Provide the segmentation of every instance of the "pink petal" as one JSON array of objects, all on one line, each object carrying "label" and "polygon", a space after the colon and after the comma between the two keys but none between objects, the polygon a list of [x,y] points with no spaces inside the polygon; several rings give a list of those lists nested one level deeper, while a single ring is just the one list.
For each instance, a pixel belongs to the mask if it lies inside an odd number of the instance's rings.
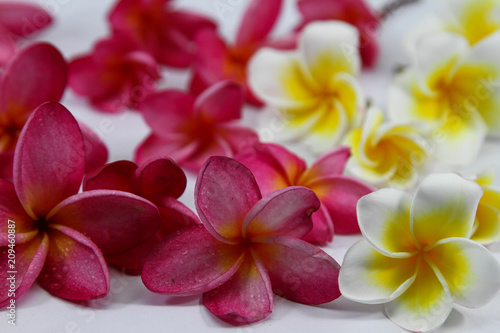
[{"label": "pink petal", "polygon": [[322,178],[333,176],[341,175],[343,174],[345,165],[347,161],[351,154],[349,147],[338,147],[319,158],[304,174],[302,178],[307,182],[311,183]]},{"label": "pink petal", "polygon": [[226,144],[229,148],[229,153],[224,156],[231,157],[240,152],[256,145],[259,141],[259,137],[251,128],[237,125],[230,123],[228,124],[220,124],[216,130],[217,134],[222,137]]},{"label": "pink petal", "polygon": [[379,57],[379,43],[376,37],[377,36],[373,36],[374,32],[370,31],[368,35],[366,35],[361,32],[360,46],[359,48],[362,61],[363,65],[367,68],[373,68],[376,64]]},{"label": "pink petal", "polygon": [[13,177],[13,167],[14,151],[9,151],[5,152],[1,152],[0,155],[0,179],[4,179],[10,181],[12,181]]},{"label": "pink petal", "polygon": [[119,88],[119,83],[114,77],[110,76],[105,80],[102,79],[103,74],[95,62],[93,55],[87,55],[73,59],[69,64],[69,75],[68,84],[77,94],[95,99],[99,97],[113,95]]},{"label": "pink petal", "polygon": [[16,56],[6,67],[0,83],[0,113],[26,114],[26,116],[41,104],[45,102],[51,101],[55,102],[60,100],[66,86],[68,73],[66,62],[59,51],[51,45],[46,43],[37,43],[29,46],[19,52]]},{"label": "pink petal", "polygon": [[194,107],[199,116],[204,118],[205,121],[212,122],[227,122],[233,120],[241,119],[241,114],[244,101],[244,97],[242,89],[240,85],[233,81],[223,81],[212,85],[199,96],[196,100]]},{"label": "pink petal", "polygon": [[162,241],[149,256],[143,268],[142,279],[146,287],[154,292],[181,295],[195,295],[217,287],[231,278],[240,266],[243,260],[243,253],[240,247],[223,243],[217,240],[202,226],[196,226],[183,229]]},{"label": "pink petal", "polygon": [[122,191],[132,193],[134,193],[133,182],[137,165],[129,161],[124,160],[118,161],[106,165],[99,170],[86,176],[83,185],[83,190],[85,191],[101,189],[106,189]]},{"label": "pink petal", "polygon": [[297,4],[299,10],[302,15],[306,21],[322,20],[333,19],[336,12],[340,17],[344,12],[343,8],[348,1],[314,0],[300,0]]},{"label": "pink petal", "polygon": [[92,190],[75,195],[66,199],[53,209],[47,219],[51,223],[67,226],[89,237],[101,250],[106,255],[119,253],[130,249],[149,239],[158,229],[160,222],[158,210],[153,204],[146,200],[130,193],[108,190]]},{"label": "pink petal", "polygon": [[33,4],[25,3],[21,3],[12,1],[8,2],[0,3],[0,25],[6,28],[15,35],[28,38],[33,36],[33,34],[44,28],[52,22],[52,17],[41,7]]},{"label": "pink petal", "polygon": [[[40,233],[37,237],[26,243],[16,244],[15,249],[16,253],[15,260],[15,295],[14,299],[17,299],[27,291],[35,281],[43,267],[47,254],[49,243],[48,237]],[[4,309],[10,302],[9,292],[11,280],[7,279],[11,277],[12,273],[8,273],[13,270],[9,268],[8,247],[0,247],[0,281],[0,307]]]},{"label": "pink petal", "polygon": [[206,29],[199,32],[196,36],[195,40],[197,47],[197,52],[194,65],[196,75],[208,86],[216,82],[226,79],[226,60],[228,56],[228,50],[223,40],[218,36],[216,31],[212,29]]},{"label": "pink petal", "polygon": [[198,95],[203,92],[206,88],[208,88],[210,84],[203,79],[197,72],[194,72],[192,76],[191,80],[189,84],[189,90],[192,94],[197,95]]},{"label": "pink petal", "polygon": [[73,300],[87,300],[99,298],[106,296],[110,289],[110,279],[108,270],[102,254],[98,247],[88,238],[76,231],[70,228],[58,225],[50,225],[47,231],[50,239],[48,254],[43,269],[40,274],[38,280],[39,284],[50,293],[61,298]]},{"label": "pink petal", "polygon": [[[184,162],[194,154],[198,148],[198,144],[194,142],[186,144],[186,138],[180,138],[177,136],[163,137],[153,134],[152,134],[136,149],[135,158],[136,163],[142,164],[152,159],[164,156],[168,156],[181,166],[187,168]],[[192,169],[188,168],[190,170],[199,170],[199,167]]]},{"label": "pink petal", "polygon": [[249,324],[263,319],[272,313],[273,305],[273,295],[269,278],[266,271],[261,262],[247,251],[242,265],[231,279],[219,287],[203,294],[203,302],[207,309],[222,320],[234,325]]},{"label": "pink petal", "polygon": [[143,243],[132,249],[118,254],[112,255],[107,255],[105,258],[108,263],[119,270],[131,275],[140,275],[145,262],[148,256],[158,244],[160,240],[157,236],[153,236],[147,240]]},{"label": "pink petal", "polygon": [[157,158],[143,164],[136,170],[135,175],[137,180],[138,194],[145,198],[154,201],[158,198],[169,197],[177,198],[181,196],[185,189],[187,181],[185,174],[180,167],[171,160],[166,158]]},{"label": "pink petal", "polygon": [[193,40],[199,31],[205,30],[216,29],[216,23],[210,18],[190,11],[176,10],[170,14],[171,23],[178,29],[187,36],[189,40]]},{"label": "pink petal", "polygon": [[16,45],[15,41],[12,37],[7,30],[0,25],[0,65],[1,67],[5,66],[11,58],[15,55],[16,51]]},{"label": "pink petal", "polygon": [[338,176],[334,177],[326,178],[308,185],[316,194],[328,211],[335,227],[335,232],[341,234],[347,234],[360,233],[357,219],[356,210],[357,201],[363,196],[372,192],[372,188],[355,179],[345,176]]},{"label": "pink petal", "polygon": [[79,123],[84,142],[85,158],[85,173],[92,172],[102,167],[106,162],[108,158],[108,151],[104,143],[94,131],[87,126],[82,123]]},{"label": "pink petal", "polygon": [[78,192],[83,177],[85,162],[83,139],[77,122],[68,110],[60,104],[51,102],[43,104],[35,110],[24,127],[19,138],[14,157],[14,182],[19,199],[27,212],[35,219],[42,218],[58,203],[69,196]]},{"label": "pink petal", "polygon": [[274,192],[264,197],[252,207],[246,216],[243,226],[243,237],[253,239],[268,235],[285,235],[293,237],[301,237],[307,234],[312,228],[311,215],[320,208],[320,202],[314,193],[308,188],[292,186]]},{"label": "pink petal", "polygon": [[325,206],[326,205],[321,205],[319,210],[312,215],[312,219],[313,227],[310,232],[305,235],[301,239],[310,243],[321,245],[328,243],[333,241],[334,231],[334,225],[329,213]]},{"label": "pink petal", "polygon": [[[13,184],[0,178],[0,248],[9,245],[9,230],[15,230],[15,238],[16,244],[24,243],[32,238],[36,235],[37,231],[33,220],[25,211],[18,199]],[[15,226],[15,229],[9,228],[9,224]],[[10,220],[14,222],[9,222]]]},{"label": "pink petal", "polygon": [[230,158],[213,156],[208,160],[198,176],[195,189],[195,204],[199,215],[202,222],[210,233],[215,237],[222,241],[238,243],[241,238],[242,226],[246,215],[253,206],[258,202],[261,197],[260,191],[256,182],[250,170],[240,163]]},{"label": "pink petal", "polygon": [[163,238],[178,230],[189,227],[201,224],[201,223],[195,213],[189,208],[181,202],[172,197],[166,197],[161,200],[156,202],[161,218],[161,223],[159,233]]},{"label": "pink petal", "polygon": [[319,248],[299,239],[283,236],[268,236],[262,238],[259,242],[252,245],[252,248],[257,252],[268,272],[274,292],[278,295],[295,302],[314,305],[332,301],[340,296],[338,284],[338,276],[340,265],[332,258]]},{"label": "pink petal", "polygon": [[264,40],[272,29],[281,11],[282,4],[282,0],[252,0],[247,8],[240,24],[236,39],[236,47],[242,47],[261,42]]}]

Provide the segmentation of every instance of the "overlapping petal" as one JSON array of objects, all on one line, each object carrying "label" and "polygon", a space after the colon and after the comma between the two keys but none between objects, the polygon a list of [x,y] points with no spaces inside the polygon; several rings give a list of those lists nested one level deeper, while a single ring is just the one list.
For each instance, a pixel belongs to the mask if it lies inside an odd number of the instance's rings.
[{"label": "overlapping petal", "polygon": [[85,160],[85,173],[87,174],[96,170],[102,167],[106,162],[108,158],[108,151],[104,143],[94,131],[87,126],[82,123],[78,123],[80,128],[84,142]]},{"label": "overlapping petal", "polygon": [[185,189],[187,181],[185,174],[180,167],[171,160],[166,158],[157,158],[145,163],[138,168],[135,173],[137,185],[137,190],[140,195],[151,200],[156,198],[171,197],[177,198],[181,196]]},{"label": "overlapping petal", "polygon": [[[235,47],[243,47],[254,44],[263,42],[271,31],[281,11],[282,4],[282,0],[253,0],[247,8],[243,17],[240,23],[236,38]],[[259,16],[259,20],[254,19]]]},{"label": "overlapping petal", "polygon": [[196,100],[194,106],[194,110],[199,113],[199,117],[204,117],[207,122],[227,122],[233,120],[241,119],[241,107],[244,102],[244,96],[240,85],[232,81],[223,81],[213,85],[202,93]]},{"label": "overlapping petal", "polygon": [[117,161],[106,165],[96,172],[86,175],[83,185],[83,190],[85,191],[101,189],[106,189],[123,191],[132,193],[134,192],[133,183],[134,176],[137,169],[137,165],[130,161],[123,160],[121,161]]}]

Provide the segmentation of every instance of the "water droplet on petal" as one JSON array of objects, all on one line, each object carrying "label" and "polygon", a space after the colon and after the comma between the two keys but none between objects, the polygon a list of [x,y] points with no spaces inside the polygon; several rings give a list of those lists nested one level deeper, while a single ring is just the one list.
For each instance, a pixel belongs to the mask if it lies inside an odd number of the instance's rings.
[{"label": "water droplet on petal", "polygon": [[63,284],[57,283],[52,283],[49,285],[50,289],[51,289],[55,291],[57,291],[61,290],[63,286],[61,285]]},{"label": "water droplet on petal", "polygon": [[182,251],[182,254],[185,255],[188,253],[188,250],[186,249]]},{"label": "water droplet on petal", "polygon": [[55,279],[58,280],[62,280],[63,279],[63,275],[59,274],[57,274],[56,276],[55,274]]}]

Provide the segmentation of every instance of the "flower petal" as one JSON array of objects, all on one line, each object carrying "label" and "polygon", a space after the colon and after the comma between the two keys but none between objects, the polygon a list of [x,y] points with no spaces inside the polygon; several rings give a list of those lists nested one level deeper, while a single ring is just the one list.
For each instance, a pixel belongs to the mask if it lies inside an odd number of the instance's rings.
[{"label": "flower petal", "polygon": [[163,197],[172,197],[177,198],[181,196],[185,189],[187,181],[186,176],[180,167],[171,160],[167,158],[157,158],[143,164],[136,170],[135,174],[137,178],[138,192],[141,196],[153,201],[154,201]]},{"label": "flower petal", "polygon": [[394,189],[382,189],[362,197],[358,202],[357,207],[359,227],[367,240],[377,251],[386,256],[394,258],[405,258],[411,256],[409,255],[417,250],[413,240],[410,227],[410,216],[411,196],[405,192]]},{"label": "flower petal", "polygon": [[403,258],[393,258],[385,256],[374,249],[367,240],[361,240],[350,248],[346,254],[339,275],[339,284],[342,295],[347,298],[357,302],[372,304],[386,303],[395,299],[405,292],[414,281],[417,275],[417,257]]},{"label": "flower petal", "polygon": [[257,258],[247,252],[243,262],[237,272],[226,282],[217,288],[203,294],[203,302],[207,309],[222,320],[234,325],[249,324],[260,320],[271,314],[273,307],[273,296],[270,282],[266,270]]},{"label": "flower petal", "polygon": [[[186,144],[186,139],[178,136],[164,137],[154,134],[152,134],[143,141],[135,152],[135,159],[136,163],[142,164],[152,159],[165,156],[168,156],[187,169],[185,161],[189,159],[194,154],[198,148],[197,142],[191,142],[190,144]],[[198,168],[194,170],[200,169]]]},{"label": "flower petal", "polygon": [[312,221],[313,227],[305,236],[301,237],[301,239],[312,244],[323,245],[327,243],[332,242],[334,235],[334,225],[326,207],[322,204],[318,210],[312,216]]},{"label": "flower petal", "polygon": [[335,227],[335,232],[341,234],[346,234],[359,233],[360,231],[356,214],[356,206],[360,198],[372,192],[372,188],[357,180],[348,176],[339,176],[325,177],[308,184],[306,186],[313,190],[327,210]]},{"label": "flower petal", "polygon": [[500,207],[494,207],[486,203],[482,202],[484,200],[481,200],[478,206],[476,214],[476,223],[478,223],[478,227],[474,231],[471,237],[471,240],[478,242],[482,244],[490,244],[496,242],[500,240]]},{"label": "flower petal", "polygon": [[105,255],[119,253],[137,246],[152,236],[159,227],[160,221],[158,210],[151,202],[130,193],[107,190],[92,190],[69,197],[54,208],[47,217],[48,222],[69,227],[83,234],[91,239],[102,251]]},{"label": "flower petal", "polygon": [[[236,47],[243,47],[263,42],[274,26],[281,11],[282,4],[282,0],[252,0],[246,9],[243,17],[240,22],[238,31],[236,37]],[[259,19],[255,20],[257,16]]]},{"label": "flower petal", "polygon": [[241,119],[241,114],[244,101],[244,95],[241,85],[233,81],[223,81],[214,84],[200,94],[195,103],[194,108],[198,114],[198,116],[209,122],[227,122],[233,120]]},{"label": "flower petal", "polygon": [[56,48],[49,44],[45,43],[36,43],[25,48],[7,65],[2,76],[0,87],[0,108],[1,112],[5,112],[21,114],[29,114],[42,103],[51,101],[55,102],[60,100],[66,86],[68,73],[67,65],[62,55]]},{"label": "flower petal", "polygon": [[339,175],[343,174],[345,165],[348,159],[351,155],[349,147],[338,147],[329,152],[328,152],[323,155],[302,175],[302,179],[310,183],[314,182],[322,178],[327,177]]},{"label": "flower petal", "polygon": [[196,226],[183,229],[162,241],[149,256],[144,265],[142,273],[142,279],[147,288],[154,292],[179,295],[195,295],[215,288],[224,283],[233,276],[243,262],[243,253],[240,247],[219,242],[202,226]]},{"label": "flower petal", "polygon": [[106,255],[105,258],[106,262],[107,262],[114,267],[123,272],[130,275],[140,275],[142,271],[145,262],[148,256],[156,247],[159,244],[160,240],[156,235],[154,235],[143,243],[129,250],[116,254],[110,255]]},{"label": "flower petal", "polygon": [[83,139],[77,122],[68,110],[60,104],[50,102],[42,105],[35,110],[22,130],[16,149],[14,160],[14,182],[19,199],[25,209],[32,218],[42,218],[58,203],[69,196],[78,192],[83,177],[85,162]]},{"label": "flower petal", "polygon": [[273,289],[276,294],[295,302],[314,305],[329,302],[339,297],[340,293],[338,285],[338,275],[340,267],[338,263],[321,249],[306,242],[292,237],[271,235],[259,238],[252,246],[268,271]]},{"label": "flower petal", "polygon": [[49,25],[52,21],[52,17],[41,7],[35,4],[15,2],[5,2],[0,4],[0,24],[9,30],[9,32],[20,37],[24,37],[28,38],[33,37],[33,34]]},{"label": "flower petal", "polygon": [[195,204],[201,220],[209,232],[221,241],[237,242],[241,239],[242,227],[245,217],[250,210],[261,198],[261,194],[255,179],[250,170],[240,163],[229,158],[223,157],[211,157],[200,172],[197,179],[195,191]]},{"label": "flower petal", "polygon": [[8,151],[6,152],[1,152],[0,155],[0,178],[5,180],[12,181],[13,177],[13,167],[14,151]]},{"label": "flower petal", "polygon": [[159,210],[162,221],[158,232],[164,237],[178,230],[188,227],[201,224],[201,223],[195,213],[189,208],[181,202],[172,197],[165,197],[155,203]]},{"label": "flower petal", "polygon": [[137,169],[137,165],[129,161],[123,160],[121,161],[117,161],[106,165],[96,172],[86,175],[83,185],[83,190],[85,191],[103,189],[117,190],[127,192],[134,193],[133,182],[135,172]]},{"label": "flower petal", "polygon": [[412,232],[417,243],[424,247],[442,239],[452,237],[470,237],[478,204],[483,192],[480,186],[476,183],[465,179],[455,174],[433,174],[425,178],[417,190],[411,208],[411,224]]},{"label": "flower petal", "polygon": [[449,289],[455,303],[470,308],[478,308],[486,304],[494,297],[500,289],[500,265],[497,260],[485,247],[471,240],[462,238],[449,238],[437,243],[435,247],[428,251],[428,256],[437,269]]},{"label": "flower petal", "polygon": [[300,238],[309,232],[312,228],[311,215],[320,208],[320,202],[313,191],[304,187],[292,186],[274,192],[264,197],[252,207],[246,216],[243,225],[243,237],[251,239],[267,235],[285,235]]},{"label": "flower petal", "polygon": [[50,293],[61,298],[73,300],[87,300],[99,298],[106,296],[110,289],[110,279],[108,269],[104,259],[102,253],[92,241],[80,233],[70,228],[58,225],[51,225],[47,231],[50,239],[49,249],[45,263],[38,279],[39,284]]},{"label": "flower petal", "polygon": [[87,126],[82,123],[79,123],[84,142],[85,158],[85,173],[87,174],[100,168],[105,164],[108,158],[108,151],[104,143],[94,131]]},{"label": "flower petal", "polygon": [[[25,243],[15,245],[15,295],[14,299],[18,298],[28,290],[35,281],[43,267],[47,254],[49,243],[48,237],[43,233]],[[0,285],[0,306],[3,308],[10,303],[9,297],[12,280],[7,279],[13,274],[8,272],[14,270],[9,268],[9,261],[8,252],[9,248],[5,246],[0,248],[0,278],[2,282]]]},{"label": "flower petal", "polygon": [[195,70],[193,79],[191,83],[191,92],[195,94],[199,94],[211,84],[227,78],[226,61],[227,63],[228,50],[225,43],[214,29],[206,29],[199,32],[194,39],[197,46],[197,52],[195,56],[194,65]]}]

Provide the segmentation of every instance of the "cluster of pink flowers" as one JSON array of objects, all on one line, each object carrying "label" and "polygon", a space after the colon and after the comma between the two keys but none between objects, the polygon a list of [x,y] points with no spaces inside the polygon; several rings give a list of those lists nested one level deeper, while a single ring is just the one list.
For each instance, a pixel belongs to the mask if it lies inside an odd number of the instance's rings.
[{"label": "cluster of pink flowers", "polygon": [[[451,245],[466,258],[473,251],[478,261],[492,266],[492,276],[500,278],[500,267],[482,245],[454,238],[470,238],[481,222],[481,239],[495,240],[500,229],[499,192],[486,181],[469,181],[446,175],[441,189],[435,176],[424,183],[412,203],[406,194],[386,189],[378,192],[370,181],[378,177],[404,185],[400,160],[418,149],[416,130],[408,124],[379,128],[384,118],[374,111],[366,112],[355,76],[361,68],[375,67],[378,54],[376,33],[382,17],[361,0],[298,0],[300,20],[288,35],[276,37],[271,33],[282,12],[283,0],[251,0],[242,18],[233,42],[223,40],[213,19],[173,7],[174,0],[118,0],[109,13],[110,35],[96,42],[91,52],[68,61],[49,43],[34,43],[20,49],[16,43],[50,24],[51,16],[38,7],[15,3],[0,3],[0,254],[0,280],[7,281],[10,232],[8,221],[16,221],[15,237],[18,275],[13,298],[10,283],[0,282],[0,307],[22,296],[35,281],[52,295],[74,301],[102,298],[110,292],[109,264],[130,275],[141,275],[144,285],[153,292],[171,295],[202,295],[204,306],[217,317],[233,325],[249,324],[263,319],[272,313],[274,293],[293,302],[315,305],[332,301],[342,295],[361,302],[406,301],[410,285],[432,281],[450,305],[461,297],[473,304],[478,288],[464,296],[451,281],[459,264],[447,270],[442,258],[451,258]],[[340,136],[353,129],[348,140],[327,150],[308,167],[304,159],[278,143],[261,143],[258,133],[241,122],[245,103],[255,107],[279,105],[290,115],[290,127],[305,122],[311,132],[325,133],[323,125],[334,125]],[[60,102],[66,87],[89,102],[94,110],[104,112],[138,111],[152,131],[135,150],[135,161],[108,161],[108,150],[97,134],[76,119]],[[367,238],[349,251],[343,272],[339,264],[319,247],[334,241],[334,234],[362,234]],[[165,67],[192,70],[187,89],[158,89]],[[194,197],[197,214],[179,200],[187,185],[186,172],[197,174]],[[404,328],[415,329],[399,311],[404,305],[388,304],[389,317]],[[427,230],[434,230],[426,218],[432,214],[448,222],[446,231],[432,238]],[[393,267],[403,260],[411,272],[380,272],[377,263]],[[339,46],[327,42],[346,43],[356,47],[351,58],[340,57]],[[454,216],[448,211],[462,207],[461,232],[453,231]],[[436,321],[422,329],[438,328],[449,312],[438,315],[421,312]],[[372,293],[370,282],[362,279],[360,290],[356,274],[373,275],[374,286],[381,289]],[[477,282],[497,292],[500,286],[491,279]],[[482,185],[488,195],[475,218]],[[385,289],[376,278],[385,273],[391,285]],[[464,195],[455,200],[443,188],[450,187]],[[467,265],[468,283],[476,282]],[[275,61],[268,68],[260,67],[264,60]],[[356,178],[355,170],[368,175],[366,179]],[[479,305],[489,300],[481,290]],[[336,29],[336,36],[325,32],[324,27]],[[318,21],[344,21],[322,26]]]}]

